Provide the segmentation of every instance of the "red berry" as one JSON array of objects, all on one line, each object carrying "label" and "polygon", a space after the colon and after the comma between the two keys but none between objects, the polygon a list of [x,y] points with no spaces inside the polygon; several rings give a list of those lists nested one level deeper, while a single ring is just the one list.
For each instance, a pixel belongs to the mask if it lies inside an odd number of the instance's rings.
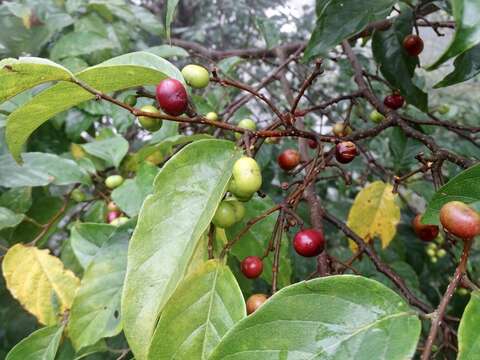
[{"label": "red berry", "polygon": [[345,164],[351,162],[356,156],[358,154],[356,146],[353,142],[347,141],[337,143],[335,151],[335,156],[338,162]]},{"label": "red berry", "polygon": [[281,168],[286,171],[290,170],[296,167],[300,162],[300,156],[299,152],[293,149],[286,149],[279,155],[278,159],[278,163]]},{"label": "red berry", "polygon": [[308,146],[312,149],[316,149],[318,145],[317,141],[314,139],[309,139],[308,142]]},{"label": "red berry", "polygon": [[254,294],[249,297],[246,302],[246,307],[247,313],[248,315],[252,313],[258,309],[268,298],[267,295],[258,293],[260,294]]},{"label": "red berry", "polygon": [[119,211],[109,211],[107,215],[107,219],[108,223],[110,223],[121,215]]},{"label": "red berry", "polygon": [[325,241],[323,233],[314,229],[306,229],[297,233],[294,238],[293,245],[296,252],[300,255],[307,257],[311,257],[319,255],[323,250],[325,245]]},{"label": "red berry", "polygon": [[262,259],[256,256],[247,256],[241,263],[241,270],[242,272],[246,277],[251,279],[256,278],[260,276],[263,270],[263,263]]},{"label": "red berry", "polygon": [[446,231],[462,239],[470,239],[480,234],[480,215],[474,210],[464,203],[459,201],[451,201],[442,206],[440,213],[440,221]]},{"label": "red berry", "polygon": [[423,50],[424,46],[424,42],[423,41],[418,35],[410,34],[405,37],[403,41],[403,46],[406,51],[410,56],[415,57],[419,55]]},{"label": "red berry", "polygon": [[434,240],[437,236],[439,232],[439,228],[435,225],[431,225],[423,224],[420,222],[421,216],[419,213],[418,215],[416,215],[412,222],[413,229],[416,234],[422,241],[429,242]]},{"label": "red berry", "polygon": [[160,107],[164,112],[170,115],[175,116],[181,115],[183,113],[187,110],[188,102],[188,97],[185,88],[181,82],[175,79],[170,78],[162,80],[157,86],[156,89],[156,97]]},{"label": "red berry", "polygon": [[386,106],[391,109],[396,110],[400,108],[404,105],[404,97],[399,94],[392,94],[385,97],[384,102],[385,106]]}]

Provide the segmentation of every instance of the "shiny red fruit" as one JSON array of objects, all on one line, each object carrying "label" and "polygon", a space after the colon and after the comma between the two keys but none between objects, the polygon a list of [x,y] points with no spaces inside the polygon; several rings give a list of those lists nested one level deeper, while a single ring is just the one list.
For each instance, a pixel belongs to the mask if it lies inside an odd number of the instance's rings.
[{"label": "shiny red fruit", "polygon": [[319,255],[323,250],[325,245],[325,241],[323,233],[317,230],[313,229],[306,229],[297,233],[294,238],[293,243],[294,248],[297,253],[302,256],[307,257],[311,257]]},{"label": "shiny red fruit", "polygon": [[351,162],[357,155],[358,154],[356,145],[352,142],[348,141],[337,143],[335,151],[335,156],[338,162],[345,164]]},{"label": "shiny red fruit", "polygon": [[435,225],[431,225],[423,224],[420,222],[421,216],[419,213],[418,215],[416,215],[412,222],[412,226],[414,231],[419,238],[423,241],[428,242],[433,241],[437,236],[439,232],[439,228]]},{"label": "shiny red fruit", "polygon": [[278,163],[281,168],[286,171],[293,169],[300,163],[300,156],[299,152],[293,149],[286,149],[279,155],[278,159]]},{"label": "shiny red fruit", "polygon": [[480,235],[480,215],[474,210],[464,203],[459,201],[451,201],[442,206],[440,213],[440,221],[445,230],[454,235],[462,239],[469,239],[474,237]]},{"label": "shiny red fruit", "polygon": [[314,139],[309,139],[308,142],[308,146],[312,149],[316,149],[318,145],[317,141]]},{"label": "shiny red fruit", "polygon": [[187,110],[188,102],[188,97],[185,88],[181,82],[175,79],[168,78],[163,80],[157,85],[156,90],[156,98],[161,109],[166,113],[173,116],[177,116],[182,114]]},{"label": "shiny red fruit", "polygon": [[404,105],[404,97],[399,94],[393,94],[386,96],[384,100],[384,105],[391,109],[396,110],[400,108]]},{"label": "shiny red fruit", "polygon": [[247,313],[248,315],[252,313],[258,309],[268,298],[266,294],[257,293],[259,294],[254,294],[249,297],[246,302],[246,307]]},{"label": "shiny red fruit", "polygon": [[256,278],[260,276],[263,270],[263,263],[262,259],[256,256],[247,256],[241,263],[241,270],[244,275],[248,278],[252,279]]},{"label": "shiny red fruit", "polygon": [[406,51],[410,56],[415,57],[417,56],[423,51],[424,47],[424,43],[423,41],[418,35],[410,34],[405,37],[403,41],[403,46]]},{"label": "shiny red fruit", "polygon": [[107,215],[107,222],[110,223],[114,220],[120,217],[121,213],[118,211],[109,211]]}]

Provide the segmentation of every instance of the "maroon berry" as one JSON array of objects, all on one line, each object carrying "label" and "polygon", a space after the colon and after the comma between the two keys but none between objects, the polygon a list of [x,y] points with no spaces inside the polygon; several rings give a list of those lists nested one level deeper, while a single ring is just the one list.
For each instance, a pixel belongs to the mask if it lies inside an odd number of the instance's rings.
[{"label": "maroon berry", "polygon": [[442,206],[440,213],[440,221],[445,230],[454,235],[462,239],[470,239],[480,234],[480,215],[474,210],[464,203],[459,201],[451,201]]},{"label": "maroon berry", "polygon": [[296,252],[300,255],[306,257],[311,257],[319,255],[323,250],[325,245],[325,241],[323,233],[317,230],[313,229],[306,229],[298,232],[295,236],[293,241],[293,245]]},{"label": "maroon berry", "polygon": [[247,278],[252,279],[256,278],[260,276],[263,270],[263,263],[262,259],[256,256],[247,256],[241,263],[241,270],[242,272]]},{"label": "maroon berry", "polygon": [[353,142],[347,141],[337,143],[335,151],[335,156],[338,162],[345,164],[351,162],[356,156],[358,154],[356,146]]},{"label": "maroon berry", "polygon": [[419,55],[423,50],[424,46],[424,42],[423,41],[418,35],[410,34],[405,37],[403,41],[403,46],[406,51],[410,56],[415,57]]},{"label": "maroon berry", "polygon": [[253,313],[254,312],[268,299],[267,295],[259,293],[258,294],[254,294],[249,297],[246,302],[246,307],[247,313],[248,315]]},{"label": "maroon berry", "polygon": [[173,116],[177,116],[182,114],[187,110],[188,102],[188,97],[185,88],[181,82],[175,79],[170,78],[162,80],[157,86],[156,89],[156,98],[158,102],[161,109],[166,113]]},{"label": "maroon berry", "polygon": [[439,232],[439,228],[435,225],[431,225],[423,224],[420,222],[421,216],[419,213],[418,215],[416,215],[412,222],[413,229],[416,234],[422,241],[429,242],[434,240],[437,236]]},{"label": "maroon berry", "polygon": [[107,215],[107,219],[108,223],[110,223],[121,215],[119,211],[109,211]]},{"label": "maroon berry", "polygon": [[314,139],[309,139],[308,142],[308,146],[312,149],[316,149],[318,145],[317,141]]},{"label": "maroon berry", "polygon": [[399,94],[395,93],[385,97],[384,102],[385,106],[386,106],[391,109],[396,110],[400,108],[404,105],[404,97]]},{"label": "maroon berry", "polygon": [[278,163],[281,168],[286,171],[288,171],[295,168],[300,162],[300,156],[299,152],[293,149],[286,149],[279,155],[278,159]]}]

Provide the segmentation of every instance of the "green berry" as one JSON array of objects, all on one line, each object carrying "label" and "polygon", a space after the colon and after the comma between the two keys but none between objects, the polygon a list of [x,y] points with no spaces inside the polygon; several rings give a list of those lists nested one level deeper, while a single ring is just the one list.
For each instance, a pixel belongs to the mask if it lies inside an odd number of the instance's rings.
[{"label": "green berry", "polygon": [[445,249],[439,249],[436,254],[437,257],[440,258],[444,258],[442,257],[446,256],[447,253]]},{"label": "green berry", "polygon": [[378,110],[373,110],[370,114],[369,116],[371,121],[375,123],[379,123],[385,120],[385,119],[384,115],[377,111]]},{"label": "green berry", "polygon": [[[139,116],[138,119],[141,126],[145,129],[152,132],[156,131],[160,129],[162,125],[162,120],[145,116]],[[148,113],[159,113],[158,109],[151,105],[145,105],[140,108],[141,111]]]},{"label": "green berry", "polygon": [[84,192],[77,188],[72,191],[71,196],[72,199],[77,202],[82,202],[86,200],[86,195]]},{"label": "green berry", "polygon": [[137,102],[137,97],[134,95],[129,95],[124,99],[124,103],[130,106],[135,106]]},{"label": "green berry", "polygon": [[437,109],[437,112],[443,115],[447,114],[450,110],[450,107],[448,105],[444,104],[440,105]]},{"label": "green berry", "polygon": [[259,190],[262,184],[262,177],[260,168],[257,162],[252,158],[245,156],[243,156],[235,162],[232,172],[234,181],[234,185],[235,191],[232,191],[233,194],[244,198],[250,196],[254,193]]},{"label": "green berry", "polygon": [[[247,129],[253,131],[257,130],[256,129],[256,123],[251,119],[245,118],[247,119],[242,119],[238,124],[237,126],[241,128]],[[242,134],[240,133],[235,133],[235,137],[239,140],[242,136]]]},{"label": "green berry", "polygon": [[245,208],[242,202],[241,202],[237,200],[228,200],[228,203],[232,205],[234,207],[235,213],[235,221],[238,222],[243,219],[243,218],[245,215]]},{"label": "green berry", "polygon": [[236,221],[236,216],[235,209],[233,205],[226,201],[222,201],[219,205],[216,211],[212,221],[217,227],[224,228],[228,228],[233,225]]},{"label": "green berry", "polygon": [[209,83],[209,73],[207,69],[201,66],[193,64],[191,64],[184,67],[181,72],[187,84],[194,88],[205,88]]},{"label": "green berry", "polygon": [[436,253],[436,251],[434,249],[430,248],[428,249],[426,250],[428,251],[426,251],[429,256],[431,257],[435,257]]},{"label": "green berry", "polygon": [[214,112],[210,112],[205,115],[205,118],[211,121],[218,121],[218,117],[217,113]]},{"label": "green berry", "polygon": [[120,226],[128,222],[129,220],[128,218],[124,216],[121,216],[115,219],[110,222],[110,225],[116,226]]},{"label": "green berry", "polygon": [[122,176],[120,175],[110,175],[112,176],[108,176],[105,180],[105,183],[106,187],[110,189],[114,189],[116,188],[122,184],[124,180]]}]

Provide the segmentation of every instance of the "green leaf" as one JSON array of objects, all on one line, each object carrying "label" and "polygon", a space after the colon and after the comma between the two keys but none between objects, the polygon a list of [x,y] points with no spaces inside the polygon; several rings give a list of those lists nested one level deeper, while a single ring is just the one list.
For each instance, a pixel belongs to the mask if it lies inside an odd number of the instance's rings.
[{"label": "green leaf", "polygon": [[196,245],[209,225],[216,209],[223,196],[230,178],[234,161],[241,155],[232,142],[219,140],[201,140],[188,145],[170,159],[163,167],[154,181],[154,193],[146,198],[139,215],[138,223],[129,245],[127,274],[122,299],[122,311],[124,331],[130,346],[136,358],[140,360],[145,359],[159,314],[185,274]]},{"label": "green leaf", "polygon": [[136,177],[133,179],[128,179],[119,187],[114,190],[111,195],[112,199],[122,211],[126,213],[130,217],[137,216],[145,198],[152,192],[154,179],[158,172],[158,167],[144,163],[140,167]]},{"label": "green leaf", "polygon": [[184,49],[180,47],[176,46],[168,45],[158,45],[160,46],[156,46],[145,49],[144,51],[152,53],[158,56],[163,58],[178,57],[188,57],[189,53]]},{"label": "green leaf", "polygon": [[0,93],[0,103],[1,103],[24,91],[40,84],[54,81],[69,80],[73,75],[69,70],[47,59],[32,57],[24,57],[17,59],[8,58],[0,61],[0,82],[2,86]]},{"label": "green leaf", "polygon": [[306,49],[304,56],[305,60],[310,60],[318,56],[324,56],[328,55],[328,51],[346,39],[362,31],[371,22],[384,19],[391,11],[392,6],[397,2],[393,0],[366,0],[362,1],[354,0],[337,1],[327,0],[317,0],[317,22]]},{"label": "green leaf", "polygon": [[443,54],[431,65],[426,70],[433,70],[437,68],[442,64],[448,60],[467,51],[480,43],[480,3],[476,0],[451,0],[456,27],[456,31],[453,39]]},{"label": "green leaf", "polygon": [[23,221],[25,215],[21,214],[17,214],[9,209],[4,207],[0,207],[0,230],[5,228],[14,227],[16,226]]},{"label": "green leaf", "polygon": [[[249,256],[257,256],[262,257],[271,239],[276,221],[279,213],[275,212],[253,226],[232,248],[231,253],[240,261]],[[226,233],[229,240],[233,239],[237,234],[243,230],[249,221],[275,206],[275,203],[268,197],[262,198],[256,195],[249,201],[244,203],[245,209],[245,215],[242,220],[226,230]],[[291,264],[288,253],[288,241],[285,234],[282,239],[278,278],[279,286],[281,287],[291,284],[290,278],[292,273]],[[264,264],[264,268],[261,277],[271,284],[272,278],[273,253],[269,253],[271,254],[263,260]]]},{"label": "green leaf", "polygon": [[[106,61],[101,64],[87,69],[75,75],[81,81],[100,91],[107,93],[137,86],[150,85],[155,85],[164,78],[169,77],[185,82],[179,70],[169,62],[150,53],[144,52],[136,52],[117,57]],[[75,84],[70,82],[61,82],[43,91],[8,116],[6,130],[6,139],[9,149],[17,161],[23,145],[34,130],[55,115],[83,102],[94,98],[94,95]]]},{"label": "green leaf", "polygon": [[389,83],[399,90],[409,103],[424,111],[427,111],[428,105],[428,95],[413,84],[412,77],[414,74],[415,68],[418,63],[418,58],[409,56],[406,52],[403,46],[403,39],[412,32],[413,24],[413,17],[411,9],[403,9],[402,14],[398,16],[390,29],[383,31],[376,31],[373,36],[372,45],[372,49],[375,60],[378,64],[383,75]]},{"label": "green leaf", "polygon": [[55,325],[57,326],[44,327],[34,332],[26,338],[19,342],[7,355],[6,360],[54,360],[61,340],[64,327],[63,325]]},{"label": "green leaf", "polygon": [[26,213],[30,208],[32,204],[32,189],[29,187],[19,187],[17,188],[13,188],[1,194],[0,199],[0,206],[6,207],[15,212],[20,213]]},{"label": "green leaf", "polygon": [[179,134],[179,124],[178,122],[168,121],[164,121],[161,128],[156,132],[153,134],[150,143],[154,144],[162,141],[168,138]]},{"label": "green leaf", "polygon": [[107,224],[87,223],[79,223],[72,228],[71,235],[71,245],[74,253],[82,267],[85,269],[99,251],[103,244],[107,242],[109,238],[115,231],[116,227]]},{"label": "green leaf", "polygon": [[392,131],[389,140],[389,147],[393,157],[394,163],[394,168],[396,172],[404,171],[409,169],[412,164],[416,163],[415,157],[421,150],[423,144],[417,140],[407,137],[402,129],[396,126]]},{"label": "green leaf", "polygon": [[56,42],[51,51],[50,55],[52,59],[59,60],[65,58],[91,54],[96,51],[115,48],[115,44],[110,39],[93,32],[71,32],[65,35],[64,35]]},{"label": "green leaf", "polygon": [[180,0],[167,0],[166,8],[165,23],[165,31],[167,40],[170,41],[171,29],[171,24],[173,21],[174,14],[179,1]]},{"label": "green leaf", "polygon": [[389,360],[398,360],[409,359],[414,355],[421,328],[420,320],[399,295],[378,282],[359,276],[343,275],[317,279],[292,285],[277,292],[252,315],[241,321],[224,337],[208,360],[273,359],[286,358],[299,360],[322,359],[362,359],[383,358],[387,355]]},{"label": "green leaf", "polygon": [[177,358],[182,359],[207,359],[213,349],[232,326],[246,316],[245,307],[243,296],[234,276],[228,267],[217,260],[209,260],[199,270],[182,281],[166,305],[156,328],[148,356],[149,359],[162,360]]},{"label": "green leaf", "polygon": [[116,167],[118,167],[125,156],[128,153],[129,145],[128,141],[121,136],[116,136],[102,140],[97,140],[93,142],[82,145],[85,151],[91,155],[95,156],[107,162],[107,164]]},{"label": "green leaf", "polygon": [[131,233],[131,229],[122,227],[118,229],[102,247],[87,267],[79,288],[75,296],[70,315],[68,327],[69,337],[77,350],[93,345],[103,338],[117,335],[121,330],[120,301],[126,269],[128,243]]},{"label": "green leaf", "polygon": [[449,181],[437,191],[429,203],[427,208],[422,218],[422,223],[440,225],[439,213],[442,206],[446,203],[452,201],[461,201],[467,204],[480,201],[480,188],[478,185],[480,181],[480,164],[477,164],[462,172]]},{"label": "green leaf", "polygon": [[67,185],[77,183],[90,184],[90,178],[87,173],[80,168],[74,161],[62,158],[53,154],[31,152],[33,153],[24,153],[22,156],[24,164],[21,166],[16,163],[10,154],[0,156],[0,167],[2,170],[0,173],[0,186],[8,187],[43,186],[52,183],[56,185]]},{"label": "green leaf", "polygon": [[256,26],[260,32],[266,43],[268,49],[279,45],[281,40],[280,37],[280,32],[277,27],[277,23],[273,20],[265,17],[256,17],[255,20]]},{"label": "green leaf", "polygon": [[445,87],[460,83],[468,80],[474,77],[480,73],[480,45],[476,45],[476,46],[466,51],[457,57],[454,62],[455,69],[443,79],[438,83],[433,88],[438,88]]},{"label": "green leaf", "polygon": [[480,351],[480,334],[478,330],[480,326],[480,291],[475,291],[471,293],[471,298],[463,313],[461,321],[459,326],[458,339],[459,352],[458,355],[457,360],[474,360],[477,358]]}]

